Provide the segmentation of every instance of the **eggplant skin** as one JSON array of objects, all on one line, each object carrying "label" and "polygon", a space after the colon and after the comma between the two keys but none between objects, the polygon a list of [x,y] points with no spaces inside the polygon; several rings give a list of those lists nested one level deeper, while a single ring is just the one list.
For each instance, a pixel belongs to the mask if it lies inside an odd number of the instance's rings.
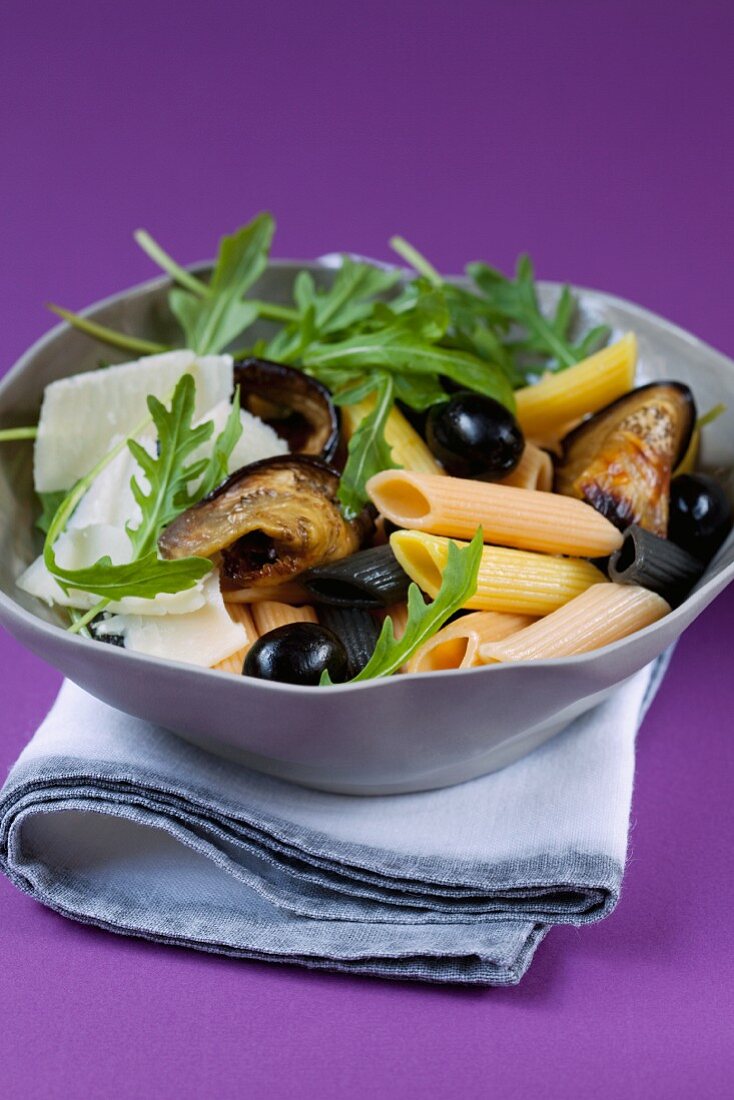
[{"label": "eggplant skin", "polygon": [[667,533],[672,472],[687,449],[696,420],[695,402],[689,388],[680,383],[665,381],[639,387],[609,405],[574,429],[562,442],[562,456],[556,465],[555,492],[583,499],[623,531],[633,523],[663,538]]},{"label": "eggplant skin", "polygon": [[237,471],[204,500],[179,515],[163,532],[159,540],[159,550],[163,557],[170,559],[196,555],[206,557],[220,556],[222,587],[228,589],[274,585],[286,581],[315,566],[345,557],[357,551],[374,529],[372,513],[367,509],[353,521],[345,521],[336,500],[339,477],[337,471],[317,458],[301,455],[287,455],[256,462]]},{"label": "eggplant skin", "polygon": [[327,388],[300,370],[277,362],[254,358],[250,358],[234,364],[234,381],[240,388],[240,400],[242,407],[263,419],[288,443],[291,452],[318,456],[328,462],[335,460],[340,449],[340,415]]}]

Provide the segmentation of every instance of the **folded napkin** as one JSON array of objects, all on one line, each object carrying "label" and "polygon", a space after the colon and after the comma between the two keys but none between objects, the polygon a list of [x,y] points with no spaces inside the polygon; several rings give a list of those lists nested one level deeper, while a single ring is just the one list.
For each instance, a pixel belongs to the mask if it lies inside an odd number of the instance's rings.
[{"label": "folded napkin", "polygon": [[529,756],[503,771],[451,788],[420,794],[366,798],[320,793],[276,780],[205,753],[169,732],[109,708],[70,683],[64,685],[54,707],[13,768],[0,796],[0,860],[4,871],[18,887],[64,915],[114,931],[215,952],[347,972],[432,981],[507,985],[520,980],[545,932],[555,923],[582,924],[608,915],[618,898],[625,859],[636,731],[663,673],[664,660],[629,679],[615,695]]}]

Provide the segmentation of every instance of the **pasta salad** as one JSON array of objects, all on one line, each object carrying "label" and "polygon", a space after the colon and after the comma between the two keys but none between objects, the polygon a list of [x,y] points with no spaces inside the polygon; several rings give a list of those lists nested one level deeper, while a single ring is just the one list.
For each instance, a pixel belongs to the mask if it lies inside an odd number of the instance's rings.
[{"label": "pasta salad", "polygon": [[[167,303],[180,329],[180,347],[163,346],[53,306],[56,313],[97,341],[128,353],[129,359],[47,385],[37,426],[0,431],[0,439],[31,439],[43,550],[17,581],[22,591],[58,609],[71,632],[150,655],[260,679],[315,686],[387,676],[570,656],[601,648],[655,622],[686,597],[732,528],[732,510],[721,485],[695,469],[701,432],[721,408],[699,417],[691,390],[676,380],[636,385],[637,342],[633,332],[614,340],[604,326],[576,335],[576,299],[566,286],[549,315],[539,305],[532,264],[523,256],[511,279],[485,264],[470,264],[463,284],[446,282],[426,259],[400,237],[390,242],[411,270],[381,266],[346,256],[323,286],[305,269],[294,280],[291,305],[264,301],[248,293],[265,270],[274,227],[266,214],[222,240],[212,273],[204,278],[179,265],[144,231],[136,241],[173,280]],[[245,343],[255,321],[266,337]]]}]

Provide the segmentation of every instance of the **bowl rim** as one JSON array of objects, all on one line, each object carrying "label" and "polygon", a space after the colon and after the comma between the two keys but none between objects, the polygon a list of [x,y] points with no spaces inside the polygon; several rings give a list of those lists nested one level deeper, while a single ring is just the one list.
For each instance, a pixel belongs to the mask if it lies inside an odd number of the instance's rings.
[{"label": "bowl rim", "polygon": [[[587,653],[571,656],[483,665],[465,669],[450,669],[385,677],[353,683],[334,684],[329,687],[329,695],[379,689],[392,690],[407,681],[475,676],[492,671],[494,677],[518,668],[541,670],[573,667],[585,669],[630,643],[630,637],[643,638],[659,629],[660,622],[673,623],[684,616],[686,600],[660,620],[626,637]],[[659,325],[694,349],[716,357],[724,369],[734,374],[734,360],[694,334],[647,308],[603,290],[568,284],[575,293],[591,296],[611,305],[616,305],[649,322]],[[38,617],[0,590],[0,609],[2,617],[66,645],[80,647],[92,646],[98,655],[101,643],[67,631]],[[115,646],[106,646],[133,669],[145,666],[208,676],[220,683],[224,674],[231,683],[236,682],[233,677],[218,670],[145,654]],[[0,380],[0,423],[2,419],[2,399],[6,390],[25,370],[32,359],[73,326],[63,320],[51,328],[25,350]],[[130,298],[144,295],[172,284],[169,276],[161,275],[105,297],[78,311],[79,316],[88,317]],[[313,698],[317,694],[311,686],[266,681],[251,677],[239,677],[248,690],[259,690]],[[333,253],[314,260],[270,259],[267,269],[286,269],[297,268],[334,270]],[[734,561],[721,572],[711,577],[696,589],[696,595],[720,585],[722,576],[734,579]],[[537,280],[540,290],[559,291],[566,284],[551,280]],[[194,273],[211,270],[214,261],[200,261],[188,266]],[[443,276],[450,283],[466,282],[464,275]],[[396,270],[408,271],[396,265]]]}]

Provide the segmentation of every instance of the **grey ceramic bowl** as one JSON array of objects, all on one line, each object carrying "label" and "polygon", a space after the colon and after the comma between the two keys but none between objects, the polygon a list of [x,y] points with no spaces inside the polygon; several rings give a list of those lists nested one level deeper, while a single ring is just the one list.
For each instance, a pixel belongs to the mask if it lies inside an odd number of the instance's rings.
[{"label": "grey ceramic bowl", "polygon": [[[210,750],[282,778],[326,790],[366,794],[407,792],[449,785],[501,768],[531,751],[665,650],[734,577],[734,541],[730,538],[688,600],[665,619],[621,642],[581,657],[422,675],[323,689],[271,684],[163,661],[69,635],[53,612],[18,590],[14,581],[40,550],[32,488],[31,443],[0,446],[0,622],[26,646],[98,698],[118,708],[161,725]],[[690,384],[701,411],[723,401],[730,410],[706,430],[703,466],[721,473],[734,469],[734,363],[679,328],[627,302],[596,291],[580,291],[582,326],[606,321],[617,334],[634,329],[640,344],[639,379],[674,378]],[[63,324],[36,343],[0,383],[0,428],[35,423],[45,385],[58,378],[93,368],[110,352]],[[167,282],[161,278],[93,306],[86,315],[133,334],[163,341],[174,336],[165,301]],[[271,264],[254,292],[273,301],[288,302],[295,272],[304,265],[284,262]],[[324,264],[311,266],[319,281],[331,278]],[[558,289],[546,284],[541,291],[550,303]]]}]

